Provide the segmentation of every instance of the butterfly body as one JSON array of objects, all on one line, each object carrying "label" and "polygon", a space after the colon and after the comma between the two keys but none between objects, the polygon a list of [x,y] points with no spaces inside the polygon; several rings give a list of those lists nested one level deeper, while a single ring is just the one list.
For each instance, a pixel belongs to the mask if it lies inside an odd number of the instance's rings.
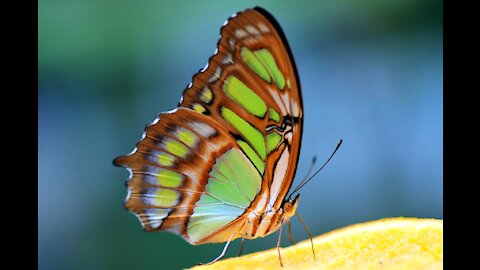
[{"label": "butterfly body", "polygon": [[266,236],[276,231],[293,216],[298,205],[298,195],[294,200],[286,198],[294,178],[301,142],[303,114],[300,86],[294,61],[284,35],[278,24],[268,12],[258,7],[235,14],[224,24],[215,54],[210,58],[207,66],[194,76],[184,92],[178,108],[162,114],[145,128],[144,135],[130,155],[117,157],[114,161],[114,165],[126,167],[131,173],[127,182],[128,194],[124,206],[138,217],[146,231],[169,231],[179,235],[192,244],[200,244],[230,241],[237,238],[253,239]]}]

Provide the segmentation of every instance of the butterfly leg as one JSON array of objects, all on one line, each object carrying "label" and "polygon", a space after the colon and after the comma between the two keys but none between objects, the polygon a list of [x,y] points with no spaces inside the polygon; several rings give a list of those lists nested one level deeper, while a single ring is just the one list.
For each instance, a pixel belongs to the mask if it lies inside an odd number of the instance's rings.
[{"label": "butterfly leg", "polygon": [[241,256],[242,254],[243,249],[245,241],[245,238],[242,237],[241,240],[240,248],[239,252],[237,256]]},{"label": "butterfly leg", "polygon": [[282,229],[283,225],[281,225],[280,228],[279,232],[279,236],[277,244],[277,248],[279,260],[281,267],[283,267],[282,259],[281,257],[280,246],[282,233]]},{"label": "butterfly leg", "polygon": [[288,220],[288,233],[287,237],[293,246],[293,244],[296,244],[296,242],[293,238],[291,228],[291,222],[292,221]]},{"label": "butterfly leg", "polygon": [[307,231],[310,237],[312,251],[314,259],[315,261],[316,259],[316,258],[313,242],[313,237],[309,229],[308,228],[308,227],[298,212],[298,211],[295,213]]},{"label": "butterfly leg", "polygon": [[[230,237],[228,241],[226,243],[220,255],[212,261],[208,263],[205,263],[205,265],[210,265],[216,262],[222,258],[225,254],[228,247],[233,237],[236,233],[235,231]],[[204,263],[200,263],[199,265],[204,265]]]}]

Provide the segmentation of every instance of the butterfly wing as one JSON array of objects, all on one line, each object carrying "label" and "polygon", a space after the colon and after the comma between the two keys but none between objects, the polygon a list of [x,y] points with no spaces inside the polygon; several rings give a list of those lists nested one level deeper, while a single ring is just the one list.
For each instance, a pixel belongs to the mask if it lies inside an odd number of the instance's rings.
[{"label": "butterfly wing", "polygon": [[226,21],[221,30],[221,37],[218,43],[216,53],[210,59],[206,67],[194,76],[191,83],[185,91],[180,105],[209,116],[228,130],[255,165],[267,182],[270,190],[270,205],[275,209],[279,208],[293,181],[300,152],[303,121],[303,107],[299,80],[293,57],[284,34],[276,20],[264,9],[257,7],[236,14]]},{"label": "butterfly wing", "polygon": [[138,217],[146,231],[166,230],[180,235],[193,244],[217,231],[243,214],[260,190],[261,184],[261,177],[248,159],[239,149],[235,141],[224,128],[204,115],[186,108],[179,108],[171,112],[163,113],[151,124],[146,127],[144,135],[130,155],[117,157],[114,161],[115,165],[126,167],[131,172],[127,186],[129,192],[124,206]]},{"label": "butterfly wing", "polygon": [[222,235],[222,228],[233,225],[237,218],[249,211],[249,206],[259,193],[268,194],[268,206],[278,210],[294,179],[301,141],[303,115],[299,81],[291,53],[282,31],[271,15],[262,9],[256,8],[238,13],[230,18],[223,26],[215,55],[211,57],[206,67],[193,76],[192,82],[184,92],[179,108],[162,114],[150,125],[146,127],[144,135],[130,155],[118,157],[113,164],[126,167],[131,173],[127,185],[129,192],[124,206],[139,218],[145,230],[150,231],[166,230],[180,235],[193,244],[226,241],[230,235]]}]

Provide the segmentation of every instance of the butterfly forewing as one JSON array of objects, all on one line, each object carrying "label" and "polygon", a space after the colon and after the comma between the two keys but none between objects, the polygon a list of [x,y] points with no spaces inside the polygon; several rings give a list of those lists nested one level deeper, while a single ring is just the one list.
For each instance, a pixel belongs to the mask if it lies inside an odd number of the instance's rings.
[{"label": "butterfly forewing", "polygon": [[[283,33],[273,17],[261,8],[254,8],[238,13],[230,18],[222,28],[216,52],[210,59],[206,67],[195,75],[183,95],[179,108],[162,114],[151,124],[146,127],[144,135],[130,155],[118,157],[113,163],[128,168],[131,174],[127,184],[129,193],[124,206],[138,217],[146,231],[166,230],[180,235],[193,244],[227,241],[233,232],[241,230],[247,216],[255,207],[279,209],[293,181],[300,148],[303,117],[300,87],[294,61]],[[269,226],[260,230],[258,236],[268,235]]]},{"label": "butterfly forewing", "polygon": [[[260,8],[256,8],[239,13],[227,20],[221,30],[221,35],[215,55],[211,57],[206,67],[194,76],[192,82],[185,91],[181,105],[207,115],[227,128],[250,158],[268,182],[270,187],[274,189],[272,200],[277,208],[282,201],[275,198],[284,198],[293,181],[301,142],[303,115],[299,80],[292,55],[280,26],[269,13]],[[277,171],[277,177],[273,177],[274,171],[277,161],[282,161]],[[291,127],[293,132],[277,132]],[[280,159],[282,153],[284,158]],[[238,119],[243,119],[245,123]]]}]

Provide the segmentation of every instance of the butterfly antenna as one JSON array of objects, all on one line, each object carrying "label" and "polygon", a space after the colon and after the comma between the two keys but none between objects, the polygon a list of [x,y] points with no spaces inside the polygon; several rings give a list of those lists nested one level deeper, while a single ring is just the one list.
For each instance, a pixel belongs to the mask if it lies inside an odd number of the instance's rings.
[{"label": "butterfly antenna", "polygon": [[311,173],[315,165],[317,157],[315,155],[312,159],[312,161],[307,173],[300,183],[297,186],[294,190],[290,195],[288,198],[289,199],[290,199],[294,192],[298,190],[298,187],[303,185],[303,183],[309,179],[309,175],[311,175]]},{"label": "butterfly antenna", "polygon": [[[341,138],[340,140],[336,147],[326,162],[322,165],[320,169],[319,169],[311,176],[306,180],[305,179],[307,178],[304,178],[301,182],[293,191],[290,195],[289,198],[296,192],[299,190],[322,170],[328,163],[332,158],[341,145],[343,141]],[[315,157],[312,163],[312,165],[313,165],[315,161]],[[311,171],[311,167],[309,171]]]}]

